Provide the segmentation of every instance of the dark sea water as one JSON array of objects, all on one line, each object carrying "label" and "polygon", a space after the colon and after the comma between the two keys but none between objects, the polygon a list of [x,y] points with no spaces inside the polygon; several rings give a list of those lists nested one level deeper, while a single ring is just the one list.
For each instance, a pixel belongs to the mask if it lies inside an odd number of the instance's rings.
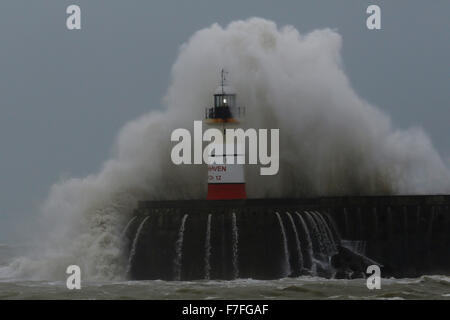
[{"label": "dark sea water", "polygon": [[4,280],[0,281],[0,299],[446,299],[450,300],[450,277],[440,276],[425,276],[415,279],[382,279],[382,287],[378,290],[368,290],[364,280],[330,280],[313,277],[303,277],[266,281],[243,279],[232,281],[205,281],[183,282],[151,281],[103,282],[82,283],[81,290],[68,290],[64,282]]},{"label": "dark sea water", "polygon": [[[450,277],[441,275],[432,275],[411,279],[381,279],[381,290],[368,290],[365,279],[349,280],[332,280],[316,277],[287,278],[278,280],[262,280],[242,279],[231,281],[163,281],[159,280],[149,281],[95,282],[83,282],[80,290],[68,290],[65,281],[34,281],[6,278],[0,279],[0,299],[445,299],[450,300]],[[8,263],[11,259],[22,248],[4,246],[0,246],[0,267]]]}]

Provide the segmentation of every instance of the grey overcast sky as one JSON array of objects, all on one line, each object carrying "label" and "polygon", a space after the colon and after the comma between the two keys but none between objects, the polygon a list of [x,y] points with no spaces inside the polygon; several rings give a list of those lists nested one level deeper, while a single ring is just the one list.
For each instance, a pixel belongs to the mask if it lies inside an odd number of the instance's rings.
[{"label": "grey overcast sky", "polygon": [[[325,27],[336,28],[343,38],[343,61],[349,78],[358,94],[391,115],[396,126],[402,128],[414,125],[422,126],[430,136],[441,155],[450,163],[450,92],[449,88],[450,58],[450,0],[421,1],[405,0],[386,1],[342,0],[338,1],[312,0],[277,1],[257,0],[222,1],[210,0],[183,1],[93,0],[0,0],[0,242],[26,241],[37,215],[39,206],[45,198],[52,183],[65,176],[82,176],[96,172],[109,155],[118,130],[128,121],[152,109],[162,108],[161,100],[169,84],[170,70],[180,47],[194,32],[217,22],[224,26],[234,20],[257,16],[275,21],[280,26],[288,24],[295,26],[302,33]],[[369,4],[379,4],[382,11],[382,31],[368,31],[365,25],[366,9]],[[80,5],[82,12],[82,31],[66,30],[66,7],[71,4]]]}]

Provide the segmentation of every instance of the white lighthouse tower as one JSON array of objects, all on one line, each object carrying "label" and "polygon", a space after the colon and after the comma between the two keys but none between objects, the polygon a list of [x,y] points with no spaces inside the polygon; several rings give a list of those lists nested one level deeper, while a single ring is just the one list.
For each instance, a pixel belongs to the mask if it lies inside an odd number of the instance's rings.
[{"label": "white lighthouse tower", "polygon": [[228,128],[238,128],[245,115],[245,107],[237,107],[236,92],[227,82],[226,73],[222,68],[221,73],[221,81],[219,86],[214,93],[214,106],[206,109],[205,120],[206,124],[219,129],[224,133],[224,145],[218,149],[224,152],[213,154],[209,156],[216,159],[221,156],[223,164],[208,164],[208,189],[207,200],[234,199],[246,199],[246,194],[244,172],[244,164],[238,164],[238,160],[245,160],[245,150],[237,146],[233,153],[227,154],[226,144],[235,142],[225,140],[225,130]]}]

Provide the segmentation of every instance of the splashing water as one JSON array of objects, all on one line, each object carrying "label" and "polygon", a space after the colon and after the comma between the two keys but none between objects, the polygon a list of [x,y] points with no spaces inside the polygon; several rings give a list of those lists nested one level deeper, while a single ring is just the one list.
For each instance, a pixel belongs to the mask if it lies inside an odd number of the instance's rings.
[{"label": "splashing water", "polygon": [[313,253],[321,254],[326,252],[323,246],[323,243],[320,232],[316,223],[312,216],[309,212],[305,211],[305,215],[312,231],[314,241],[313,242]]},{"label": "splashing water", "polygon": [[282,237],[284,258],[283,265],[283,273],[282,277],[288,277],[292,272],[292,271],[289,259],[290,256],[289,251],[288,245],[287,238],[283,222],[278,212],[275,212],[276,215],[278,220]]},{"label": "splashing water", "polygon": [[209,280],[210,278],[210,272],[211,268],[210,264],[211,248],[210,238],[211,240],[211,214],[208,214],[206,231],[205,242],[205,280]]},{"label": "splashing water", "polygon": [[183,241],[184,237],[185,225],[186,219],[188,218],[188,214],[185,214],[182,219],[178,235],[178,238],[175,245],[175,250],[174,271],[174,280],[178,280],[177,281],[181,280],[182,257]]},{"label": "splashing water", "polygon": [[233,231],[232,238],[232,245],[233,253],[232,257],[233,271],[233,278],[238,280],[239,276],[238,253],[238,228],[236,218],[236,214],[232,212],[232,233]]},{"label": "splashing water", "polygon": [[314,271],[315,269],[315,263],[313,255],[313,248],[311,238],[307,225],[304,220],[300,213],[296,212],[295,212],[300,222],[300,224],[302,227],[303,233],[304,233],[306,237],[307,243],[306,242],[308,255],[311,270]]},{"label": "splashing water", "polygon": [[128,261],[128,265],[126,274],[129,275],[134,257],[136,253],[138,243],[140,235],[145,224],[149,217],[145,217],[141,223],[138,228],[132,244],[132,248],[130,253]]},{"label": "splashing water", "polygon": [[131,225],[137,217],[138,216],[133,216],[135,217],[132,217],[126,225],[121,234],[121,238],[124,238],[125,237],[127,232]]},{"label": "splashing water", "polygon": [[118,135],[114,155],[104,163],[100,172],[81,178],[74,178],[58,182],[52,187],[43,209],[46,229],[42,233],[51,235],[39,259],[18,259],[10,266],[16,277],[32,275],[50,279],[58,275],[65,276],[64,271],[68,263],[83,266],[83,274],[87,280],[124,278],[126,266],[121,250],[121,231],[140,200],[205,198],[207,166],[174,166],[170,159],[170,132],[177,128],[191,128],[193,121],[203,118],[203,107],[211,104],[212,95],[217,85],[217,73],[223,67],[227,69],[241,105],[246,106],[249,117],[246,125],[255,128],[281,128],[280,143],[280,170],[277,176],[260,176],[257,168],[250,166],[246,172],[248,197],[298,197],[312,195],[449,193],[450,189],[450,172],[426,135],[420,128],[401,130],[394,128],[388,116],[362,99],[354,92],[344,71],[341,55],[342,39],[337,32],[327,29],[301,34],[292,26],[278,27],[274,22],[258,18],[242,21],[235,21],[224,27],[214,24],[195,33],[181,48],[171,72],[171,84],[165,97],[163,111],[151,112],[125,125]]},{"label": "splashing water", "polygon": [[314,222],[318,232],[317,234],[322,248],[321,252],[325,254],[326,255],[328,255],[330,245],[329,245],[327,236],[325,231],[321,222],[314,211],[310,211],[309,213],[312,218]]},{"label": "splashing water", "polygon": [[299,271],[298,269],[299,275],[302,271],[303,267],[303,258],[302,254],[300,241],[296,226],[291,214],[288,212],[286,212],[287,215],[289,219],[294,233],[296,244],[297,251],[298,257],[298,265]]},{"label": "splashing water", "polygon": [[335,245],[339,244],[341,237],[338,229],[335,223],[333,218],[331,217],[329,213],[325,212],[327,213],[324,213],[323,218],[330,230],[331,236]]},{"label": "splashing water", "polygon": [[315,211],[311,213],[316,217],[317,224],[321,230],[321,235],[322,233],[324,241],[327,251],[327,255],[331,255],[337,252],[333,237],[330,229],[327,223],[324,219],[321,213]]}]

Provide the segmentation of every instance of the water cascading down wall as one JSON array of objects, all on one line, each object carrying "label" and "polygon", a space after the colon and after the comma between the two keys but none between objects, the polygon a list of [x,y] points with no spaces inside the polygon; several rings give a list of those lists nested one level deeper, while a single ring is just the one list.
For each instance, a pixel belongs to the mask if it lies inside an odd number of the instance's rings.
[{"label": "water cascading down wall", "polygon": [[315,275],[331,278],[353,278],[364,277],[367,265],[380,264],[383,277],[413,277],[425,274],[450,274],[450,196],[373,196],[369,197],[339,197],[300,199],[261,199],[210,201],[202,200],[141,202],[123,233],[126,254],[128,258],[128,278],[137,280],[148,279],[179,280],[215,279],[229,280],[238,278],[271,279],[304,275]]}]

